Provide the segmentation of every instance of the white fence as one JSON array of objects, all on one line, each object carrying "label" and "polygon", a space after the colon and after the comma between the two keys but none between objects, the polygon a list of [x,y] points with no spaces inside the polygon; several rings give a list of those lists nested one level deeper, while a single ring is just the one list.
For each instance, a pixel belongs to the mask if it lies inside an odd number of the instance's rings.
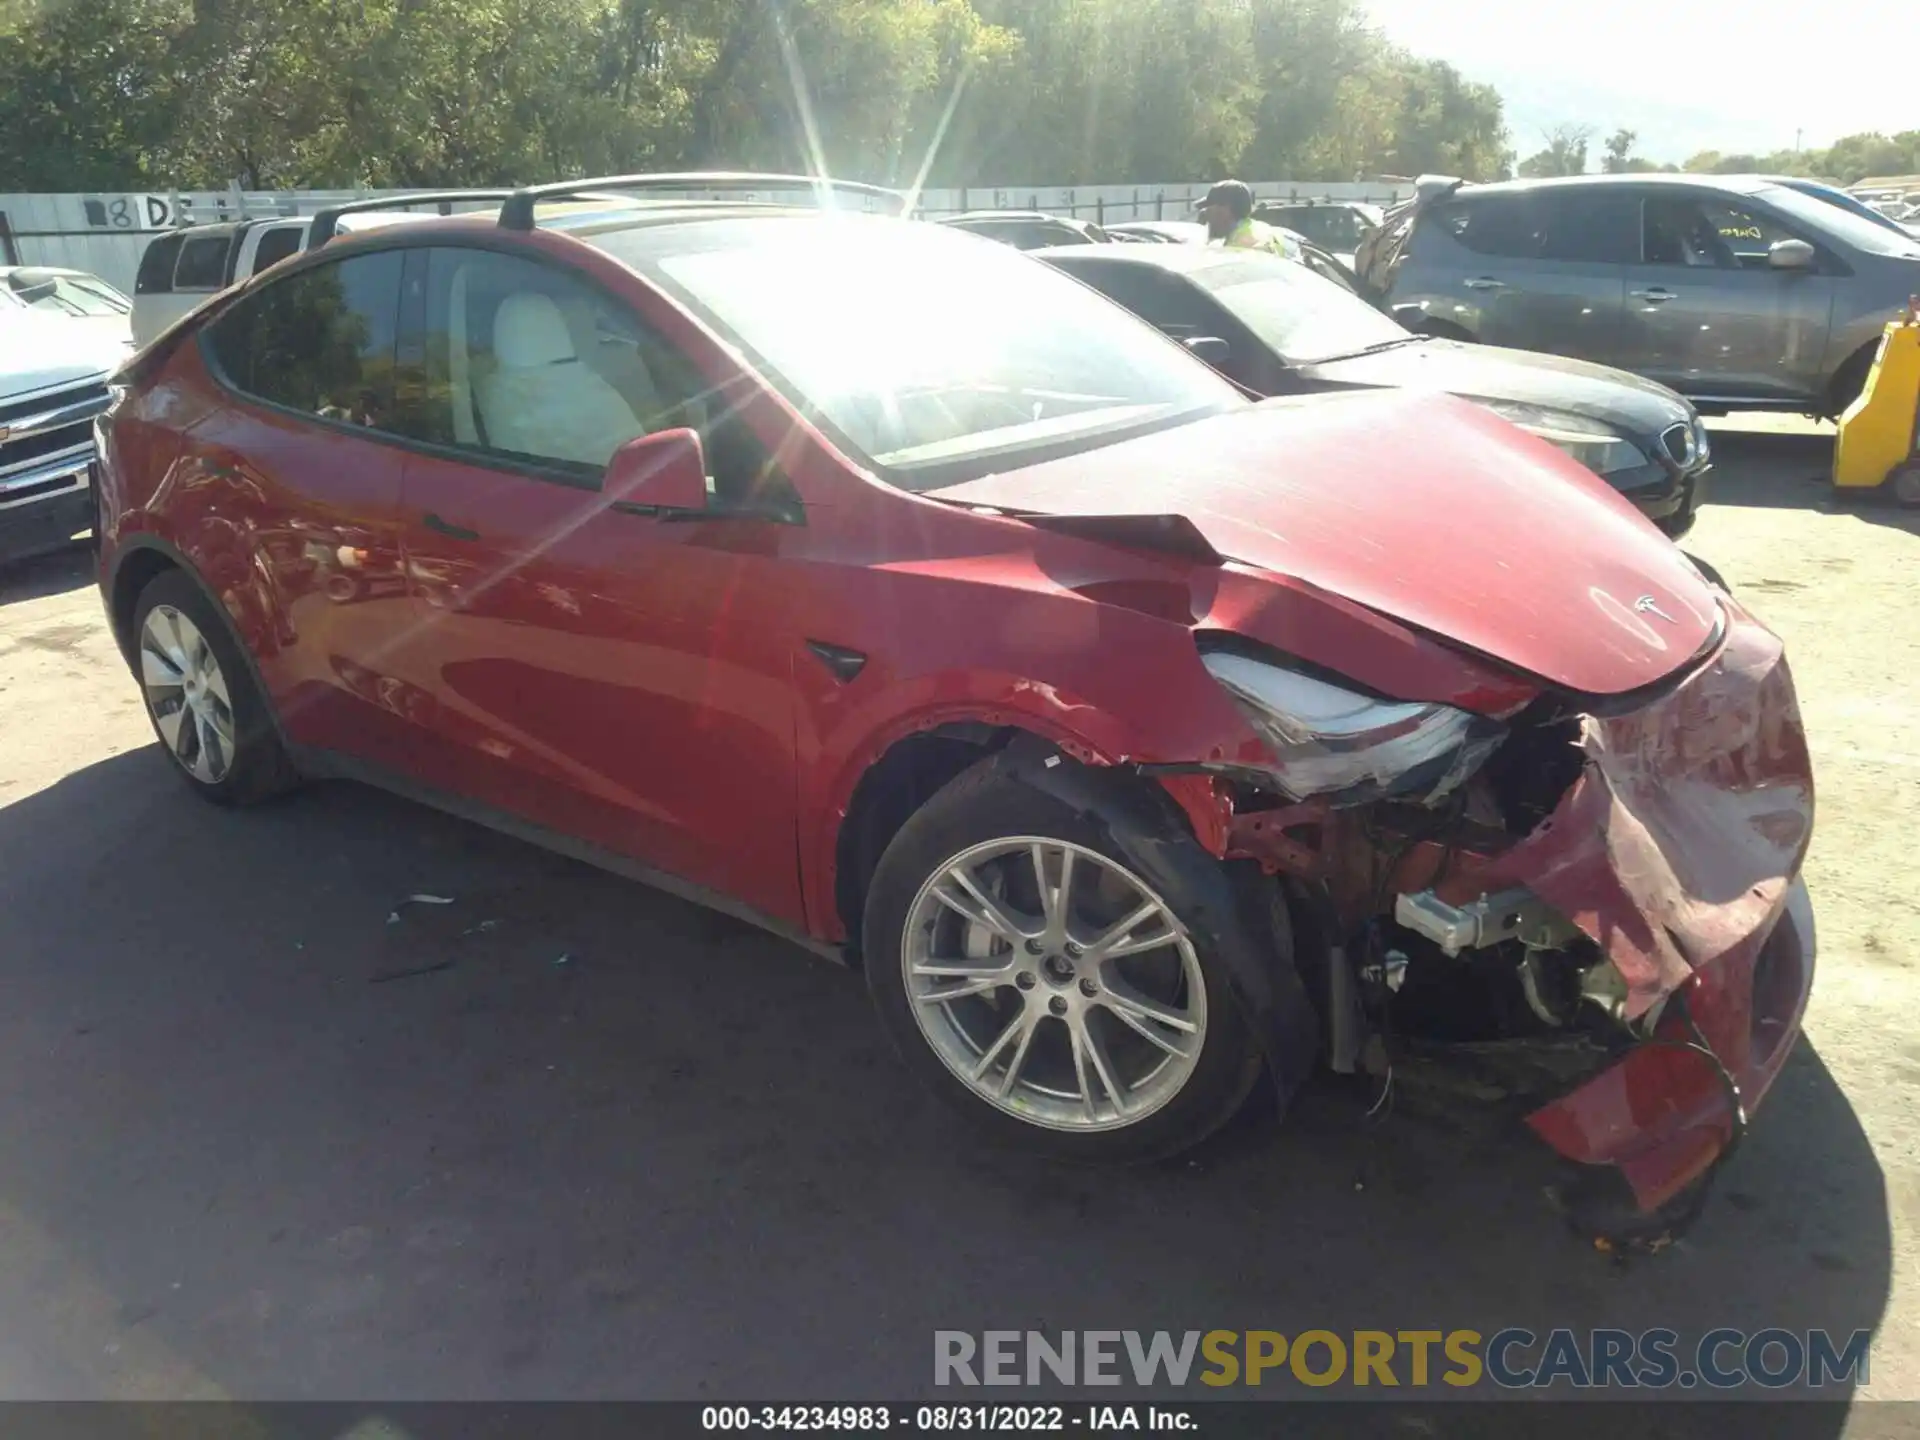
[{"label": "white fence", "polygon": [[[356,199],[405,195],[403,190],[244,192],[236,188],[227,191],[83,194],[0,194],[0,263],[61,266],[92,272],[130,294],[142,251],[155,234],[182,225],[254,217],[310,214],[326,206]],[[1206,182],[1127,184],[1071,187],[1017,186],[930,190],[920,196],[920,212],[935,215],[982,209],[1037,210],[1103,222],[1187,217]],[[1410,181],[1346,184],[1276,181],[1252,184],[1259,199],[1361,201],[1384,205],[1412,194]]]}]

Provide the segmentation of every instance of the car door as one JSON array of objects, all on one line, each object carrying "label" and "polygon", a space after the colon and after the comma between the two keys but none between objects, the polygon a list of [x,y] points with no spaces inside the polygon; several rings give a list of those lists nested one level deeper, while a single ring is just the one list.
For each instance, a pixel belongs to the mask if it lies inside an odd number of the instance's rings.
[{"label": "car door", "polygon": [[1632,270],[1627,316],[1629,348],[1624,365],[1697,399],[1794,403],[1819,399],[1823,391],[1823,367],[1833,308],[1835,260],[1816,243],[1816,265],[1806,270],[1777,270],[1770,264],[1771,246],[1783,239],[1813,239],[1793,231],[1759,201],[1720,192],[1664,189],[1644,196],[1642,257]]},{"label": "car door", "polygon": [[[1628,200],[1601,188],[1549,187],[1451,199],[1421,221],[1416,263],[1438,294],[1428,306],[1428,317],[1451,323],[1483,343],[1558,354],[1605,364],[1617,363],[1625,298],[1626,263],[1634,256],[1636,212]],[[1431,275],[1436,266],[1445,269],[1445,279]]]},{"label": "car door", "polygon": [[[623,301],[547,261],[481,249],[437,247],[413,252],[401,366],[401,409],[418,444],[403,477],[413,614],[398,660],[428,716],[416,773],[429,784],[541,828],[614,851],[775,916],[799,920],[791,663],[796,639],[768,617],[783,614],[781,552],[799,513],[792,494],[691,362]],[[713,506],[704,518],[647,514],[602,491],[604,463],[627,439],[688,424],[702,432],[713,474]]]},{"label": "car door", "polygon": [[206,569],[228,576],[228,605],[251,607],[259,670],[285,729],[296,743],[388,764],[400,764],[412,750],[411,722],[386,657],[409,607],[400,567],[400,485],[403,455],[389,429],[401,257],[392,252],[358,255],[310,267],[261,288],[208,325],[202,355],[229,399],[188,431],[169,485],[211,497],[194,532],[182,537]]}]

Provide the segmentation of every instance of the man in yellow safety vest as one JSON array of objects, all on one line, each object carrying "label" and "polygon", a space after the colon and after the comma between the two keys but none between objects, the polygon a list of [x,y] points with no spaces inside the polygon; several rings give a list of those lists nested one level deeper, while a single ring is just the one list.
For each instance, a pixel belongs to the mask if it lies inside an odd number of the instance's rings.
[{"label": "man in yellow safety vest", "polygon": [[1297,241],[1286,232],[1267,225],[1253,218],[1254,196],[1250,186],[1236,180],[1224,180],[1212,185],[1205,196],[1196,203],[1196,209],[1208,227],[1209,243],[1218,243],[1227,248],[1262,250],[1298,262],[1304,260]]}]

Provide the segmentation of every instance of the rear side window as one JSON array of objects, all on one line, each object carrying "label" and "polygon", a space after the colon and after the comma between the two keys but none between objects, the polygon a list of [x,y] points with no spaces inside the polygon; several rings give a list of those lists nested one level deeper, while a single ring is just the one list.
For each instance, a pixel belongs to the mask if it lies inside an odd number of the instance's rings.
[{"label": "rear side window", "polygon": [[300,251],[304,226],[281,226],[269,230],[262,236],[256,249],[253,264],[253,273],[257,273]]},{"label": "rear side window", "polygon": [[135,294],[162,294],[171,291],[174,270],[183,242],[183,235],[177,231],[160,236],[149,243],[142,255],[136,277]]},{"label": "rear side window", "polygon": [[1435,211],[1432,219],[1465,248],[1477,254],[1507,258],[1540,258],[1544,248],[1544,227],[1540,210],[1529,198],[1513,195],[1500,195],[1471,200],[1457,200]]},{"label": "rear side window", "polygon": [[1192,285],[1152,266],[1113,262],[1084,264],[1069,262],[1058,267],[1096,289],[1167,334],[1183,339],[1201,336],[1220,336],[1225,325],[1218,306]]},{"label": "rear side window", "polygon": [[226,381],[243,393],[295,411],[372,428],[390,428],[402,253],[388,251],[353,257],[309,269],[269,284],[222,316],[207,329],[206,345]]},{"label": "rear side window", "polygon": [[173,290],[178,291],[217,291],[225,285],[227,259],[232,240],[231,233],[189,238],[181,247],[173,278]]},{"label": "rear side window", "polygon": [[1641,231],[1639,196],[1610,189],[1588,191],[1564,190],[1541,198],[1545,220],[1543,258],[1609,264],[1631,264],[1639,262]]}]

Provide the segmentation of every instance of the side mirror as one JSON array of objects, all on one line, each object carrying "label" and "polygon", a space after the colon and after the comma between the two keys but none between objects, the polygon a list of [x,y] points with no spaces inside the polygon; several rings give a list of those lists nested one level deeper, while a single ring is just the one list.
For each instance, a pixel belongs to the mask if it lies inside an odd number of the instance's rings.
[{"label": "side mirror", "polygon": [[1199,358],[1216,367],[1225,366],[1232,358],[1232,347],[1225,339],[1209,336],[1194,336],[1182,339],[1182,343]]},{"label": "side mirror", "polygon": [[1800,271],[1811,269],[1815,263],[1817,252],[1809,242],[1797,239],[1785,239],[1773,243],[1769,249],[1769,266],[1774,269]]},{"label": "side mirror", "polygon": [[602,482],[603,493],[611,503],[625,508],[673,512],[704,511],[708,503],[706,464],[701,437],[691,428],[676,428],[638,437],[617,448],[607,465]]}]

